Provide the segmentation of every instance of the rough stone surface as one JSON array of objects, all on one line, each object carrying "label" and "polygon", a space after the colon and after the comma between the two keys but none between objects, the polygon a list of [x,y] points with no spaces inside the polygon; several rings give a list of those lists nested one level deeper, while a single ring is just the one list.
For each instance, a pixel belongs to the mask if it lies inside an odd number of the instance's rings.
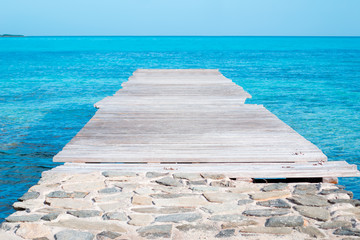
[{"label": "rough stone surface", "polygon": [[292,232],[292,228],[280,227],[264,227],[258,226],[256,227],[247,227],[240,229],[240,232],[251,233],[269,234],[280,235],[284,235],[291,234]]},{"label": "rough stone surface", "polygon": [[335,236],[336,235],[355,236],[360,237],[360,231],[359,229],[351,228],[341,228],[334,231]]},{"label": "rough stone surface", "polygon": [[202,207],[200,209],[207,213],[212,214],[217,214],[222,213],[220,214],[229,213],[241,213],[243,212],[245,207],[243,206],[236,205],[235,203],[233,204],[224,203],[222,204],[215,204]]},{"label": "rough stone surface", "polygon": [[129,214],[130,222],[129,220],[128,224],[136,226],[145,226],[150,224],[154,220],[152,216],[151,215],[137,214],[131,214],[130,216]]},{"label": "rough stone surface", "polygon": [[222,230],[216,235],[214,236],[217,238],[227,238],[233,236],[234,236],[235,230],[236,229],[224,229],[226,230]]},{"label": "rough stone surface", "polygon": [[96,235],[96,240],[104,240],[115,239],[121,236],[121,234],[119,233],[114,232],[110,231],[104,231]]},{"label": "rough stone surface", "polygon": [[326,209],[319,207],[300,206],[295,206],[294,209],[304,216],[307,217],[317,220],[322,221],[326,221],[330,219],[330,215],[328,211]]},{"label": "rough stone surface", "polygon": [[51,232],[49,228],[45,226],[40,223],[21,223],[19,228],[16,232],[17,235],[26,239],[31,239],[39,237],[43,237],[50,236],[51,234]]},{"label": "rough stone surface", "polygon": [[209,220],[215,221],[228,222],[244,222],[248,220],[246,217],[240,214],[227,214],[223,215],[214,215],[209,218]]},{"label": "rough stone surface", "polygon": [[174,178],[169,177],[166,177],[156,180],[156,183],[167,186],[173,186],[177,187],[178,186],[182,186],[182,185],[179,181],[174,179]]},{"label": "rough stone surface", "polygon": [[182,213],[178,214],[173,214],[169,215],[159,216],[155,218],[155,222],[174,222],[176,223],[184,221],[188,222],[192,222],[202,218],[202,215],[198,213]]},{"label": "rough stone surface", "polygon": [[290,196],[290,192],[288,191],[273,191],[271,192],[259,192],[251,194],[250,195],[250,196],[253,200],[262,201],[274,199],[276,199],[288,197]]},{"label": "rough stone surface", "polygon": [[79,210],[88,209],[92,207],[92,203],[88,201],[71,199],[63,199],[53,198],[50,198],[46,199],[46,203],[47,203],[52,207],[57,208],[68,209],[72,209]]},{"label": "rough stone surface", "polygon": [[296,204],[300,205],[318,207],[322,207],[329,206],[328,200],[320,196],[312,195],[296,195],[290,198],[289,199],[289,200]]},{"label": "rough stone surface", "polygon": [[111,178],[116,177],[136,177],[137,175],[137,174],[133,172],[129,172],[115,171],[106,171],[102,173],[103,176]]},{"label": "rough stone surface", "polygon": [[233,201],[237,201],[243,199],[247,199],[248,197],[248,195],[240,193],[221,193],[211,192],[209,193],[204,193],[203,195],[209,202],[220,203]]},{"label": "rough stone surface", "polygon": [[151,205],[153,204],[152,199],[152,198],[145,196],[143,196],[136,194],[132,197],[132,204],[135,205]]},{"label": "rough stone surface", "polygon": [[271,200],[258,202],[255,204],[266,207],[285,208],[291,208],[290,204],[285,201],[281,199],[275,199]]},{"label": "rough stone surface", "polygon": [[320,228],[325,229],[329,229],[346,228],[350,228],[352,227],[352,223],[347,221],[328,221],[330,222],[326,222],[320,225]]},{"label": "rough stone surface", "polygon": [[49,213],[45,215],[42,217],[40,218],[45,221],[50,221],[54,220],[59,216],[60,212],[52,212],[50,213]]},{"label": "rough stone surface", "polygon": [[256,209],[254,210],[247,210],[243,212],[243,214],[249,216],[264,217],[277,216],[281,215],[285,215],[291,212],[287,209]]},{"label": "rough stone surface", "polygon": [[146,175],[147,178],[155,178],[168,175],[168,173],[158,172],[147,172]]},{"label": "rough stone surface", "polygon": [[117,187],[112,187],[110,188],[105,188],[98,191],[100,194],[109,194],[118,193],[122,191],[122,189]]},{"label": "rough stone surface", "polygon": [[99,216],[102,214],[100,211],[94,210],[80,210],[76,211],[67,211],[67,213],[76,217],[81,218],[87,218]]},{"label": "rough stone surface", "polygon": [[197,197],[181,197],[183,198],[164,199],[153,199],[153,202],[158,206],[177,206],[188,207],[203,206],[209,204],[209,203],[205,198]]},{"label": "rough stone surface", "polygon": [[250,199],[243,199],[238,201],[238,205],[242,206],[243,205],[247,205],[253,203],[254,201]]},{"label": "rough stone surface", "polygon": [[54,238],[56,239],[54,240],[93,240],[94,236],[94,235],[88,232],[84,232],[71,230],[64,230],[55,234]]},{"label": "rough stone surface", "polygon": [[181,231],[187,232],[188,231],[194,230],[201,231],[216,231],[216,227],[215,229],[214,226],[205,224],[183,224],[175,227]]},{"label": "rough stone surface", "polygon": [[17,200],[22,201],[24,201],[32,199],[37,199],[40,195],[40,193],[38,192],[33,192],[32,191],[25,193],[25,194]]},{"label": "rough stone surface", "polygon": [[304,225],[304,221],[302,217],[300,216],[283,216],[279,217],[272,217],[268,219],[267,220],[265,224],[266,227],[295,227],[302,226]]},{"label": "rough stone surface", "polygon": [[293,194],[297,195],[310,194],[314,194],[316,193],[318,189],[316,185],[310,184],[299,184],[294,187],[294,191]]},{"label": "rough stone surface", "polygon": [[328,202],[332,204],[345,203],[349,203],[356,207],[359,207],[360,205],[360,200],[356,199],[329,199]]},{"label": "rough stone surface", "polygon": [[353,198],[353,193],[349,191],[347,191],[343,189],[326,189],[322,190],[319,194],[323,195],[338,194],[343,193],[349,195],[350,198]]},{"label": "rough stone surface", "polygon": [[283,183],[277,183],[269,185],[268,185],[262,188],[262,190],[266,192],[277,191],[285,190],[288,186],[287,184]]},{"label": "rough stone surface", "polygon": [[217,180],[224,179],[225,177],[225,175],[223,174],[206,173],[201,173],[201,176],[204,178],[208,179]]},{"label": "rough stone surface", "polygon": [[146,213],[161,214],[165,214],[180,213],[191,212],[195,211],[195,208],[191,207],[174,207],[171,206],[167,207],[152,207],[134,208],[130,209],[135,212],[142,213]]},{"label": "rough stone surface", "polygon": [[172,226],[171,224],[166,224],[168,225],[156,225],[143,227],[137,230],[137,232],[141,235],[139,236],[150,238],[171,238]]},{"label": "rough stone surface", "polygon": [[11,215],[5,219],[8,222],[32,222],[39,221],[41,219],[42,215],[36,214],[27,214],[25,215]]},{"label": "rough stone surface", "polygon": [[186,179],[191,181],[195,180],[200,179],[202,178],[200,174],[198,173],[176,173],[172,175],[174,176],[173,177],[177,179]]},{"label": "rough stone surface", "polygon": [[112,220],[123,221],[127,221],[128,219],[128,218],[125,213],[121,212],[109,212],[105,214],[102,217],[103,220]]},{"label": "rough stone surface", "polygon": [[308,226],[306,227],[301,227],[297,228],[298,231],[306,234],[313,238],[324,238],[326,236],[323,232],[316,228],[312,226]]},{"label": "rough stone surface", "polygon": [[212,181],[210,184],[210,186],[217,187],[235,187],[235,185],[230,181],[223,180],[219,181]]},{"label": "rough stone surface", "polygon": [[97,231],[104,231],[102,230],[111,231],[122,233],[127,231],[123,224],[121,225],[117,223],[113,222],[92,220],[82,219],[77,218],[73,219],[69,219],[61,220],[57,222],[48,222],[44,223],[45,225],[53,227],[57,227],[74,229],[78,230]]}]

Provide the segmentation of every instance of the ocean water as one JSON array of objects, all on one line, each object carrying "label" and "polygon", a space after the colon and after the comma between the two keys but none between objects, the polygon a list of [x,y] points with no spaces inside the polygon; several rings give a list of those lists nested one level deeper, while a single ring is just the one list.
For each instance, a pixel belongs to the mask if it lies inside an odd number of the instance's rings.
[{"label": "ocean water", "polygon": [[[52,161],[52,157],[72,138],[95,113],[94,103],[116,92],[136,68],[215,68],[241,86],[254,97],[247,103],[262,104],[306,138],[315,144],[328,156],[330,161],[345,160],[353,164],[360,164],[360,38],[322,37],[27,37],[23,38],[0,38],[0,221],[12,212],[11,204],[39,180],[41,172],[56,166]],[[355,193],[355,198],[360,198],[359,178],[340,179],[340,183]]]}]

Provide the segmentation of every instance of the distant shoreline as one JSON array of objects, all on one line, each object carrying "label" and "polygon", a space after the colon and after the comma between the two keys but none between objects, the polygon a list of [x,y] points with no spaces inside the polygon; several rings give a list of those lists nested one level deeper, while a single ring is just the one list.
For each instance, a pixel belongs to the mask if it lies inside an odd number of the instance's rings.
[{"label": "distant shoreline", "polygon": [[0,37],[26,37],[24,35],[20,35],[6,34],[2,34],[4,35],[0,35]]}]

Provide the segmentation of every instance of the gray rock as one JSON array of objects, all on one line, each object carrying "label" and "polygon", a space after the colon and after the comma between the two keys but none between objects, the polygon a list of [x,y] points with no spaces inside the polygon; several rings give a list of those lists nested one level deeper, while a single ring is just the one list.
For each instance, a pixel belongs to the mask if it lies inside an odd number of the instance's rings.
[{"label": "gray rock", "polygon": [[79,210],[75,211],[67,211],[68,214],[75,216],[79,218],[86,218],[100,216],[101,214],[101,212],[96,210]]},{"label": "gray rock", "polygon": [[41,219],[42,215],[36,214],[29,214],[27,215],[16,215],[18,216],[11,215],[5,219],[8,222],[32,222],[39,221]]},{"label": "gray rock", "polygon": [[102,175],[106,177],[136,177],[137,175],[137,174],[133,172],[129,172],[115,171],[104,171],[106,172],[102,172]]},{"label": "gray rock", "polygon": [[326,189],[324,190],[323,190],[319,193],[322,195],[337,194],[341,193],[349,195],[350,198],[353,198],[353,193],[351,191],[347,191],[343,189]]},{"label": "gray rock", "polygon": [[141,237],[154,238],[169,238],[171,237],[172,225],[170,224],[166,225],[155,225],[143,227],[138,229],[137,231]]},{"label": "gray rock", "polygon": [[64,230],[59,232],[54,235],[55,240],[92,240],[94,239],[94,235],[88,232],[84,232],[72,230]]},{"label": "gray rock", "polygon": [[290,204],[289,204],[285,201],[281,199],[275,199],[271,200],[258,202],[255,204],[266,207],[285,208],[289,208],[291,207]]},{"label": "gray rock", "polygon": [[105,214],[102,217],[103,220],[110,220],[127,221],[128,219],[128,218],[125,213],[121,212],[109,212]]},{"label": "gray rock", "polygon": [[104,231],[96,235],[96,240],[104,240],[115,239],[121,236],[121,235],[122,234],[111,231]]},{"label": "gray rock", "polygon": [[227,181],[224,180],[220,181],[212,181],[210,184],[210,186],[217,187],[235,187],[234,183],[230,182],[232,181]]},{"label": "gray rock", "polygon": [[198,213],[181,213],[179,214],[173,214],[169,215],[159,216],[155,218],[155,222],[173,222],[177,223],[183,221],[192,222],[202,218],[202,215]]},{"label": "gray rock", "polygon": [[217,238],[225,238],[229,237],[234,236],[235,230],[236,229],[224,229],[226,230],[222,230],[216,235],[214,236]]},{"label": "gray rock", "polygon": [[134,212],[143,213],[165,214],[180,213],[188,212],[192,212],[196,210],[195,209],[194,207],[175,207],[169,206],[171,207],[150,207],[138,208],[134,208],[130,209]]},{"label": "gray rock", "polygon": [[328,221],[330,222],[326,222],[320,225],[320,228],[325,229],[329,229],[346,228],[350,228],[352,227],[352,223],[347,221]]},{"label": "gray rock", "polygon": [[74,198],[83,198],[89,194],[86,192],[73,192],[72,194],[71,192],[71,197]]},{"label": "gray rock", "polygon": [[38,237],[40,238],[35,238],[31,240],[50,240],[46,237]]},{"label": "gray rock", "polygon": [[122,192],[122,189],[117,187],[113,187],[111,188],[105,188],[98,191],[98,193],[103,194],[110,194]]},{"label": "gray rock", "polygon": [[206,173],[201,173],[201,176],[206,179],[210,179],[217,180],[224,179],[225,177],[225,175],[224,174],[220,174]]},{"label": "gray rock", "polygon": [[342,228],[335,230],[333,234],[337,235],[354,236],[360,237],[360,229],[350,228]]},{"label": "gray rock", "polygon": [[244,200],[239,200],[238,203],[238,205],[246,205],[251,203],[255,201],[248,199],[242,199]]},{"label": "gray rock", "polygon": [[324,238],[326,235],[318,229],[316,227],[310,226],[306,226],[308,227],[298,227],[297,229],[299,232],[304,233],[308,235],[313,238]]},{"label": "gray rock", "polygon": [[242,213],[245,215],[249,216],[264,217],[276,216],[285,215],[291,212],[287,209],[255,209],[253,210],[246,210]]},{"label": "gray rock", "polygon": [[268,185],[263,188],[262,187],[262,191],[268,192],[273,191],[279,191],[284,190],[286,189],[288,185],[285,183],[277,183],[269,185]]},{"label": "gray rock", "polygon": [[241,214],[224,214],[222,215],[215,215],[210,217],[209,220],[215,221],[228,222],[241,222],[249,220]]},{"label": "gray rock", "polygon": [[50,192],[48,195],[47,193],[47,197],[52,198],[71,198],[72,196],[72,194],[70,193],[68,193],[64,191],[53,191],[55,192]]},{"label": "gray rock", "polygon": [[318,189],[316,185],[312,184],[300,184],[295,186],[294,185],[294,190],[293,194],[298,195],[310,194],[314,194],[316,193]]},{"label": "gray rock", "polygon": [[21,197],[17,200],[22,201],[24,201],[33,199],[37,199],[40,195],[40,193],[38,192],[28,192],[26,193]]},{"label": "gray rock", "polygon": [[207,184],[206,180],[198,180],[196,181],[189,181],[188,184],[191,185],[207,185]]},{"label": "gray rock", "polygon": [[177,179],[186,179],[191,181],[202,178],[199,173],[177,173],[173,174],[173,177]]},{"label": "gray rock", "polygon": [[51,221],[56,219],[60,214],[60,212],[52,212],[50,213],[49,213],[45,215],[42,217],[41,218],[42,220],[47,221]]},{"label": "gray rock", "polygon": [[[268,227],[257,226],[253,227],[247,227],[240,229],[240,232],[250,233],[269,234],[281,235],[290,234],[292,233],[292,228],[280,227]],[[271,237],[268,238],[271,239]]]},{"label": "gray rock", "polygon": [[174,186],[179,187],[177,186],[182,186],[182,184],[178,181],[170,177],[166,177],[156,180],[156,183],[167,186]]},{"label": "gray rock", "polygon": [[151,194],[150,196],[153,198],[158,199],[162,199],[177,198],[182,197],[197,196],[197,194],[186,193],[176,194],[171,193],[167,194]]},{"label": "gray rock", "polygon": [[295,206],[294,209],[304,216],[307,217],[317,220],[322,221],[326,221],[330,219],[330,216],[329,211],[323,208],[319,207],[300,206]]},{"label": "gray rock", "polygon": [[329,199],[328,202],[330,202],[332,204],[345,203],[349,203],[356,207],[360,206],[360,200],[356,199]]},{"label": "gray rock", "polygon": [[146,175],[147,178],[155,178],[163,176],[168,175],[168,173],[156,172],[147,172]]},{"label": "gray rock", "polygon": [[194,225],[188,224],[185,224],[177,226],[176,227],[178,230],[186,232],[191,230],[204,231],[215,231],[214,226],[209,225],[205,224],[198,224]]},{"label": "gray rock", "polygon": [[219,187],[205,186],[193,186],[189,188],[192,190],[194,191],[192,192],[215,192],[219,191]]},{"label": "gray rock", "polygon": [[272,217],[266,220],[265,226],[268,227],[293,227],[302,226],[304,225],[304,221],[302,217],[300,216],[283,216],[281,217]]},{"label": "gray rock", "polygon": [[306,206],[320,207],[329,206],[329,204],[326,198],[319,196],[314,195],[310,195],[306,194],[308,195],[296,195],[287,199],[289,200],[296,204]]}]

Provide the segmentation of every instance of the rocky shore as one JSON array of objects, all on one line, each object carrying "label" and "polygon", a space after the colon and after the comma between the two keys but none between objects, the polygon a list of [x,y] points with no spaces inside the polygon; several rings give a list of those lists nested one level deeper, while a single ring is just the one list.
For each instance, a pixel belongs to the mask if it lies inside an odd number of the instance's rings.
[{"label": "rocky shore", "polygon": [[327,183],[274,183],[262,184],[249,182],[244,179],[231,179],[223,174],[210,173],[132,172],[110,171],[99,171],[79,173],[47,171],[43,173],[42,179],[13,205],[17,212],[7,217],[1,228],[0,239],[9,239],[64,240],[157,239],[305,239],[360,239],[360,201],[352,198],[353,194],[338,185]]}]

